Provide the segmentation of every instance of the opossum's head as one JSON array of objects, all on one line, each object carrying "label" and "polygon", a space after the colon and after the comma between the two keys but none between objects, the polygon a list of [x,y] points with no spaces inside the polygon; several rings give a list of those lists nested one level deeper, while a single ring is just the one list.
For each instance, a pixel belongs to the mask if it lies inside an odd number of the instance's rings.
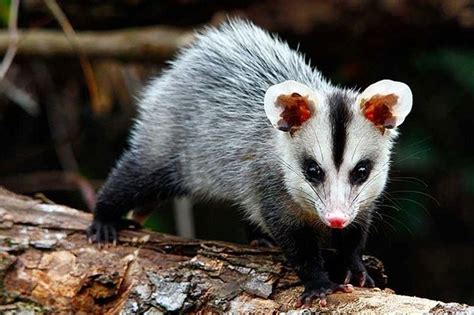
[{"label": "opossum's head", "polygon": [[369,86],[361,93],[332,87],[316,90],[296,81],[288,81],[272,86],[267,90],[264,101],[266,114],[271,123],[277,129],[275,162],[280,164],[284,173],[286,185],[294,200],[300,204],[306,211],[317,212],[321,221],[333,228],[344,228],[354,221],[362,220],[383,190],[387,179],[392,145],[397,133],[397,128],[405,119],[412,107],[412,94],[410,88],[404,83],[388,80],[383,80]]}]

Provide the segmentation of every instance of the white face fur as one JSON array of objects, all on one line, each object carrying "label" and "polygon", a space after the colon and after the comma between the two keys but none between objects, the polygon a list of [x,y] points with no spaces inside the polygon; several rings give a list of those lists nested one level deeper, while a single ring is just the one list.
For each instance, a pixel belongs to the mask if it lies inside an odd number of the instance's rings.
[{"label": "white face fur", "polygon": [[270,87],[267,91],[264,102],[266,115],[277,130],[277,148],[282,161],[286,186],[295,200],[304,210],[317,213],[321,221],[333,228],[343,228],[364,215],[383,190],[388,176],[391,147],[396,134],[396,129],[405,119],[412,107],[412,95],[408,86],[404,83],[388,80],[382,80],[370,86],[360,94],[353,91],[332,88],[322,91],[315,91],[305,85],[295,81],[287,81]]}]

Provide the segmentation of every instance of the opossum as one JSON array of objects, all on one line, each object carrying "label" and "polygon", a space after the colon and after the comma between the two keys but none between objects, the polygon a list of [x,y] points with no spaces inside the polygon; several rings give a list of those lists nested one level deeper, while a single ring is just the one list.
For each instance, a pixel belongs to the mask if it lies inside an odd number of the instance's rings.
[{"label": "opossum", "polygon": [[[289,264],[293,266],[305,287],[299,302],[307,302],[338,290],[349,291],[348,281],[359,286],[373,287],[375,283],[367,274],[361,258],[375,203],[384,189],[387,180],[392,146],[398,134],[397,129],[412,109],[412,92],[406,84],[390,80],[381,80],[361,91],[334,86],[305,61],[304,56],[279,38],[247,21],[231,20],[217,27],[210,27],[198,33],[192,44],[181,50],[169,68],[147,85],[139,102],[139,108],[129,141],[129,147],[121,156],[99,193],[93,222],[88,231],[89,239],[101,243],[115,241],[122,216],[130,210],[153,200],[186,195],[196,199],[227,200],[240,206],[247,219],[265,231],[283,251]],[[331,231],[341,266],[338,279],[330,279],[320,253],[320,236]]]}]

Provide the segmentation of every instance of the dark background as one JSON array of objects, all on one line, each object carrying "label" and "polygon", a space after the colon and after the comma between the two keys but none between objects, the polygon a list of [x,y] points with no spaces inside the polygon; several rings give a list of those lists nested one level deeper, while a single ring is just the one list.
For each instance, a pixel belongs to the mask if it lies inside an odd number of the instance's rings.
[{"label": "dark background", "polygon": [[[210,1],[193,0],[167,1],[135,1],[58,1],[76,31],[117,29],[157,25],[170,25],[189,30],[207,24],[216,24],[227,15],[244,16],[265,28],[278,33],[294,47],[298,45],[315,66],[335,83],[363,88],[380,79],[387,78],[406,82],[411,87],[414,97],[413,111],[401,128],[402,135],[395,149],[391,179],[368,243],[368,252],[384,260],[389,279],[389,286],[401,294],[474,304],[474,161],[473,157],[474,97],[474,5],[466,1]],[[127,133],[136,109],[135,97],[147,79],[158,73],[166,61],[145,53],[138,59],[95,57],[89,59],[100,95],[100,101],[93,104],[77,54],[50,56],[18,53],[5,79],[0,82],[0,184],[15,191],[34,195],[39,192],[53,201],[87,210],[87,187],[98,188],[126,144]],[[197,237],[246,242],[238,210],[219,204],[199,204],[194,213]],[[61,29],[42,1],[26,0],[20,2],[19,27],[29,29]],[[175,232],[171,205],[165,205],[148,222],[149,226],[167,232]],[[37,114],[25,112],[24,103],[14,97],[15,93],[21,95],[26,94],[37,103]],[[0,1],[0,17],[6,26],[9,1]]]}]

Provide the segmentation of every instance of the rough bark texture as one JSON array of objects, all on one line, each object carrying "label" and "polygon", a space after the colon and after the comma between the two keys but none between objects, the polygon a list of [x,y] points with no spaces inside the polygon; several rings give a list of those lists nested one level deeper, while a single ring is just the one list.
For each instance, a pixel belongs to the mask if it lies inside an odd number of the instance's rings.
[{"label": "rough bark texture", "polygon": [[[90,214],[63,206],[50,204],[14,194],[0,188],[0,311],[13,313],[22,310],[33,310],[39,312],[131,313],[220,311],[259,312],[289,311],[295,309],[296,299],[303,289],[295,275],[285,264],[278,249],[253,247],[214,241],[193,240],[167,235],[142,231],[123,231],[120,235],[120,244],[115,247],[100,248],[86,242],[84,231],[91,219]],[[326,307],[321,307],[315,302],[310,309],[317,311],[397,313],[420,312],[442,312],[457,311],[474,312],[474,308],[463,305],[397,295],[388,289],[356,289],[353,293],[330,295]],[[383,273],[383,265],[376,258],[366,257],[365,262],[380,286],[384,286],[386,278]],[[332,252],[328,251],[324,254],[330,260]]]}]

